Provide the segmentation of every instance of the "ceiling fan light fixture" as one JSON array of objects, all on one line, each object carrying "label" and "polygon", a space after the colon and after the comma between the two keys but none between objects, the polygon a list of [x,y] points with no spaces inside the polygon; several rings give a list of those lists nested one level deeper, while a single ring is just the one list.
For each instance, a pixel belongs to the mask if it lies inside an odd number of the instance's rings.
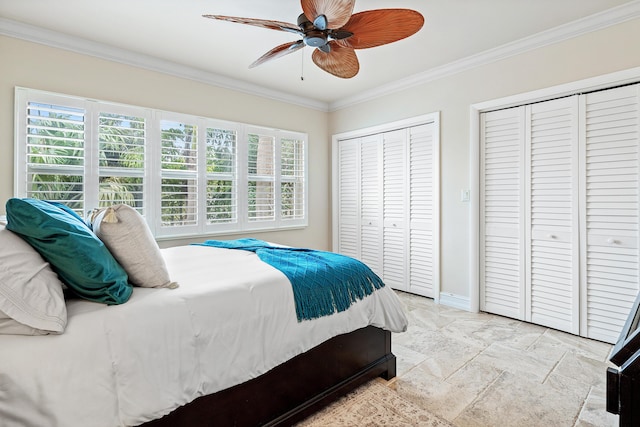
[{"label": "ceiling fan light fixture", "polygon": [[301,36],[301,40],[275,47],[251,64],[251,68],[273,59],[287,55],[306,46],[317,48],[312,55],[313,62],[323,70],[338,77],[345,78],[355,77],[359,70],[359,63],[354,50],[374,47],[394,42],[413,35],[421,29],[424,23],[424,18],[419,12],[408,9],[382,9],[365,11],[353,14],[355,0],[301,0],[303,13],[298,16],[297,26],[282,21],[214,15],[203,15],[204,17],[257,26],[264,28],[294,33]]},{"label": "ceiling fan light fixture", "polygon": [[319,47],[323,46],[327,44],[327,35],[325,32],[318,30],[312,30],[305,33],[303,39],[306,45],[313,47]]}]

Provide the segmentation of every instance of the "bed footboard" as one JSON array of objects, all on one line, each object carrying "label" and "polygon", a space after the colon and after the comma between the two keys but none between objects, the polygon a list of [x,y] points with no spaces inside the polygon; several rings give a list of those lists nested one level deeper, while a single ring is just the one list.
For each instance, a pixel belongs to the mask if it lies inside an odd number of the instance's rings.
[{"label": "bed footboard", "polygon": [[370,326],[350,333],[335,337],[277,367],[255,379],[211,395],[201,397],[160,419],[145,423],[144,427],[225,425],[234,426],[287,426],[298,422],[367,381],[378,376],[388,380],[396,376],[396,359],[391,350],[391,332]]}]

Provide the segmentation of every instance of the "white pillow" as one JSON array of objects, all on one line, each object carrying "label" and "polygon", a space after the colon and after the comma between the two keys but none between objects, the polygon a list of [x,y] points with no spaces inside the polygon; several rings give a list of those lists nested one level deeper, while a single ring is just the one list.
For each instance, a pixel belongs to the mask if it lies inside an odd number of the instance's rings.
[{"label": "white pillow", "polygon": [[63,284],[47,262],[41,257],[39,253],[20,237],[0,224],[0,334],[38,335],[52,333],[63,333],[67,323],[67,314],[63,291]]},{"label": "white pillow", "polygon": [[163,287],[176,288],[177,284],[171,281],[168,272],[164,259],[155,240],[144,219],[135,209],[127,205],[121,204],[98,210],[93,214],[91,221],[93,230],[96,235],[105,245],[114,257],[127,273],[131,284],[142,287]]}]

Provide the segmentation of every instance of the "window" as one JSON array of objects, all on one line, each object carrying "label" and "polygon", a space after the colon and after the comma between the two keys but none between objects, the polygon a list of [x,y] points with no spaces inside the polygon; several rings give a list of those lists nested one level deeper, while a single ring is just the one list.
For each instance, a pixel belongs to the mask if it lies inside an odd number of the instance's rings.
[{"label": "window", "polygon": [[160,226],[166,228],[192,226],[197,226],[199,221],[198,214],[198,140],[197,125],[167,120],[160,120],[161,138],[161,153],[160,166],[161,172],[160,195]]},{"label": "window", "polygon": [[84,217],[94,208],[120,203],[131,205],[144,216],[157,237],[171,237],[299,227],[307,225],[306,180],[306,134],[269,129],[199,117],[59,95],[19,87],[16,91],[16,196],[52,200],[66,204]]},{"label": "window", "polygon": [[275,178],[275,172],[274,168],[275,160],[275,141],[274,137],[268,135],[248,134],[248,141],[248,219],[252,222],[257,222],[272,221],[275,217],[275,194],[274,190]]},{"label": "window", "polygon": [[294,220],[298,220],[304,218],[305,214],[305,160],[305,145],[303,139],[286,138],[288,139],[282,139],[280,156],[281,160],[281,193],[280,197],[281,209],[281,214],[283,218]]},{"label": "window", "polygon": [[236,160],[237,133],[227,129],[207,128],[206,135],[206,176],[207,180],[206,213],[207,224],[222,224],[229,223],[234,225],[237,221]]},{"label": "window", "polygon": [[98,146],[99,206],[107,206],[113,204],[127,204],[137,209],[140,213],[144,215],[144,172],[146,135],[145,130],[146,121],[144,117],[115,113],[99,112],[98,117]]},{"label": "window", "polygon": [[84,110],[80,108],[58,106],[44,103],[30,102],[22,115],[26,115],[24,153],[21,157],[26,162],[26,174],[17,178],[24,183],[25,191],[21,192],[24,196],[66,203],[70,207],[79,212],[83,212],[85,205],[84,189],[85,139],[85,123]]}]

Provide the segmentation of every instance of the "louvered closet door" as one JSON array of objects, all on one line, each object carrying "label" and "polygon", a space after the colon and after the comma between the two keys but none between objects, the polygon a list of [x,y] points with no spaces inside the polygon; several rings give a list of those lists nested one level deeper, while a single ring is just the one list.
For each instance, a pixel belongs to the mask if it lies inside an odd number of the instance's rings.
[{"label": "louvered closet door", "polygon": [[582,195],[586,209],[583,230],[587,244],[583,251],[582,264],[582,287],[583,291],[582,306],[582,335],[609,342],[615,342],[628,314],[638,290],[638,258],[639,187],[638,148],[640,140],[639,85],[635,85],[585,95],[585,133],[583,154],[585,163],[585,181]]},{"label": "louvered closet door", "polygon": [[358,182],[359,168],[359,139],[341,141],[338,147],[338,163],[339,167],[338,176],[338,199],[339,221],[337,225],[339,227],[338,238],[338,252],[342,254],[357,258],[359,257],[360,238],[358,229],[359,225],[359,199],[360,199]]},{"label": "louvered closet door", "polygon": [[360,149],[360,168],[361,172],[360,181],[361,218],[360,225],[360,254],[359,259],[366,264],[378,275],[382,276],[381,226],[382,222],[381,216],[382,194],[381,190],[382,176],[381,172],[382,168],[381,162],[382,152],[381,135],[373,135],[361,138]]},{"label": "louvered closet door", "polygon": [[525,316],[525,288],[524,271],[525,267],[524,230],[524,107],[519,107],[499,111],[483,113],[481,117],[481,182],[480,203],[481,209],[480,276],[480,302],[481,310],[523,320]]},{"label": "louvered closet door", "polygon": [[405,215],[406,209],[406,177],[407,173],[406,162],[406,129],[383,133],[383,279],[385,283],[395,289],[408,291],[407,286],[405,263],[406,255]]},{"label": "louvered closet door", "polygon": [[579,179],[578,156],[578,97],[575,96],[526,106],[527,116],[527,156],[524,160],[529,169],[525,175],[529,183],[527,198],[527,250],[526,294],[528,298],[526,321],[573,333],[579,334],[579,262],[578,189]]},{"label": "louvered closet door", "polygon": [[434,232],[433,228],[434,218],[434,199],[435,195],[434,170],[434,133],[435,125],[432,123],[410,128],[408,141],[409,155],[409,244],[409,291],[428,297],[434,297]]}]

